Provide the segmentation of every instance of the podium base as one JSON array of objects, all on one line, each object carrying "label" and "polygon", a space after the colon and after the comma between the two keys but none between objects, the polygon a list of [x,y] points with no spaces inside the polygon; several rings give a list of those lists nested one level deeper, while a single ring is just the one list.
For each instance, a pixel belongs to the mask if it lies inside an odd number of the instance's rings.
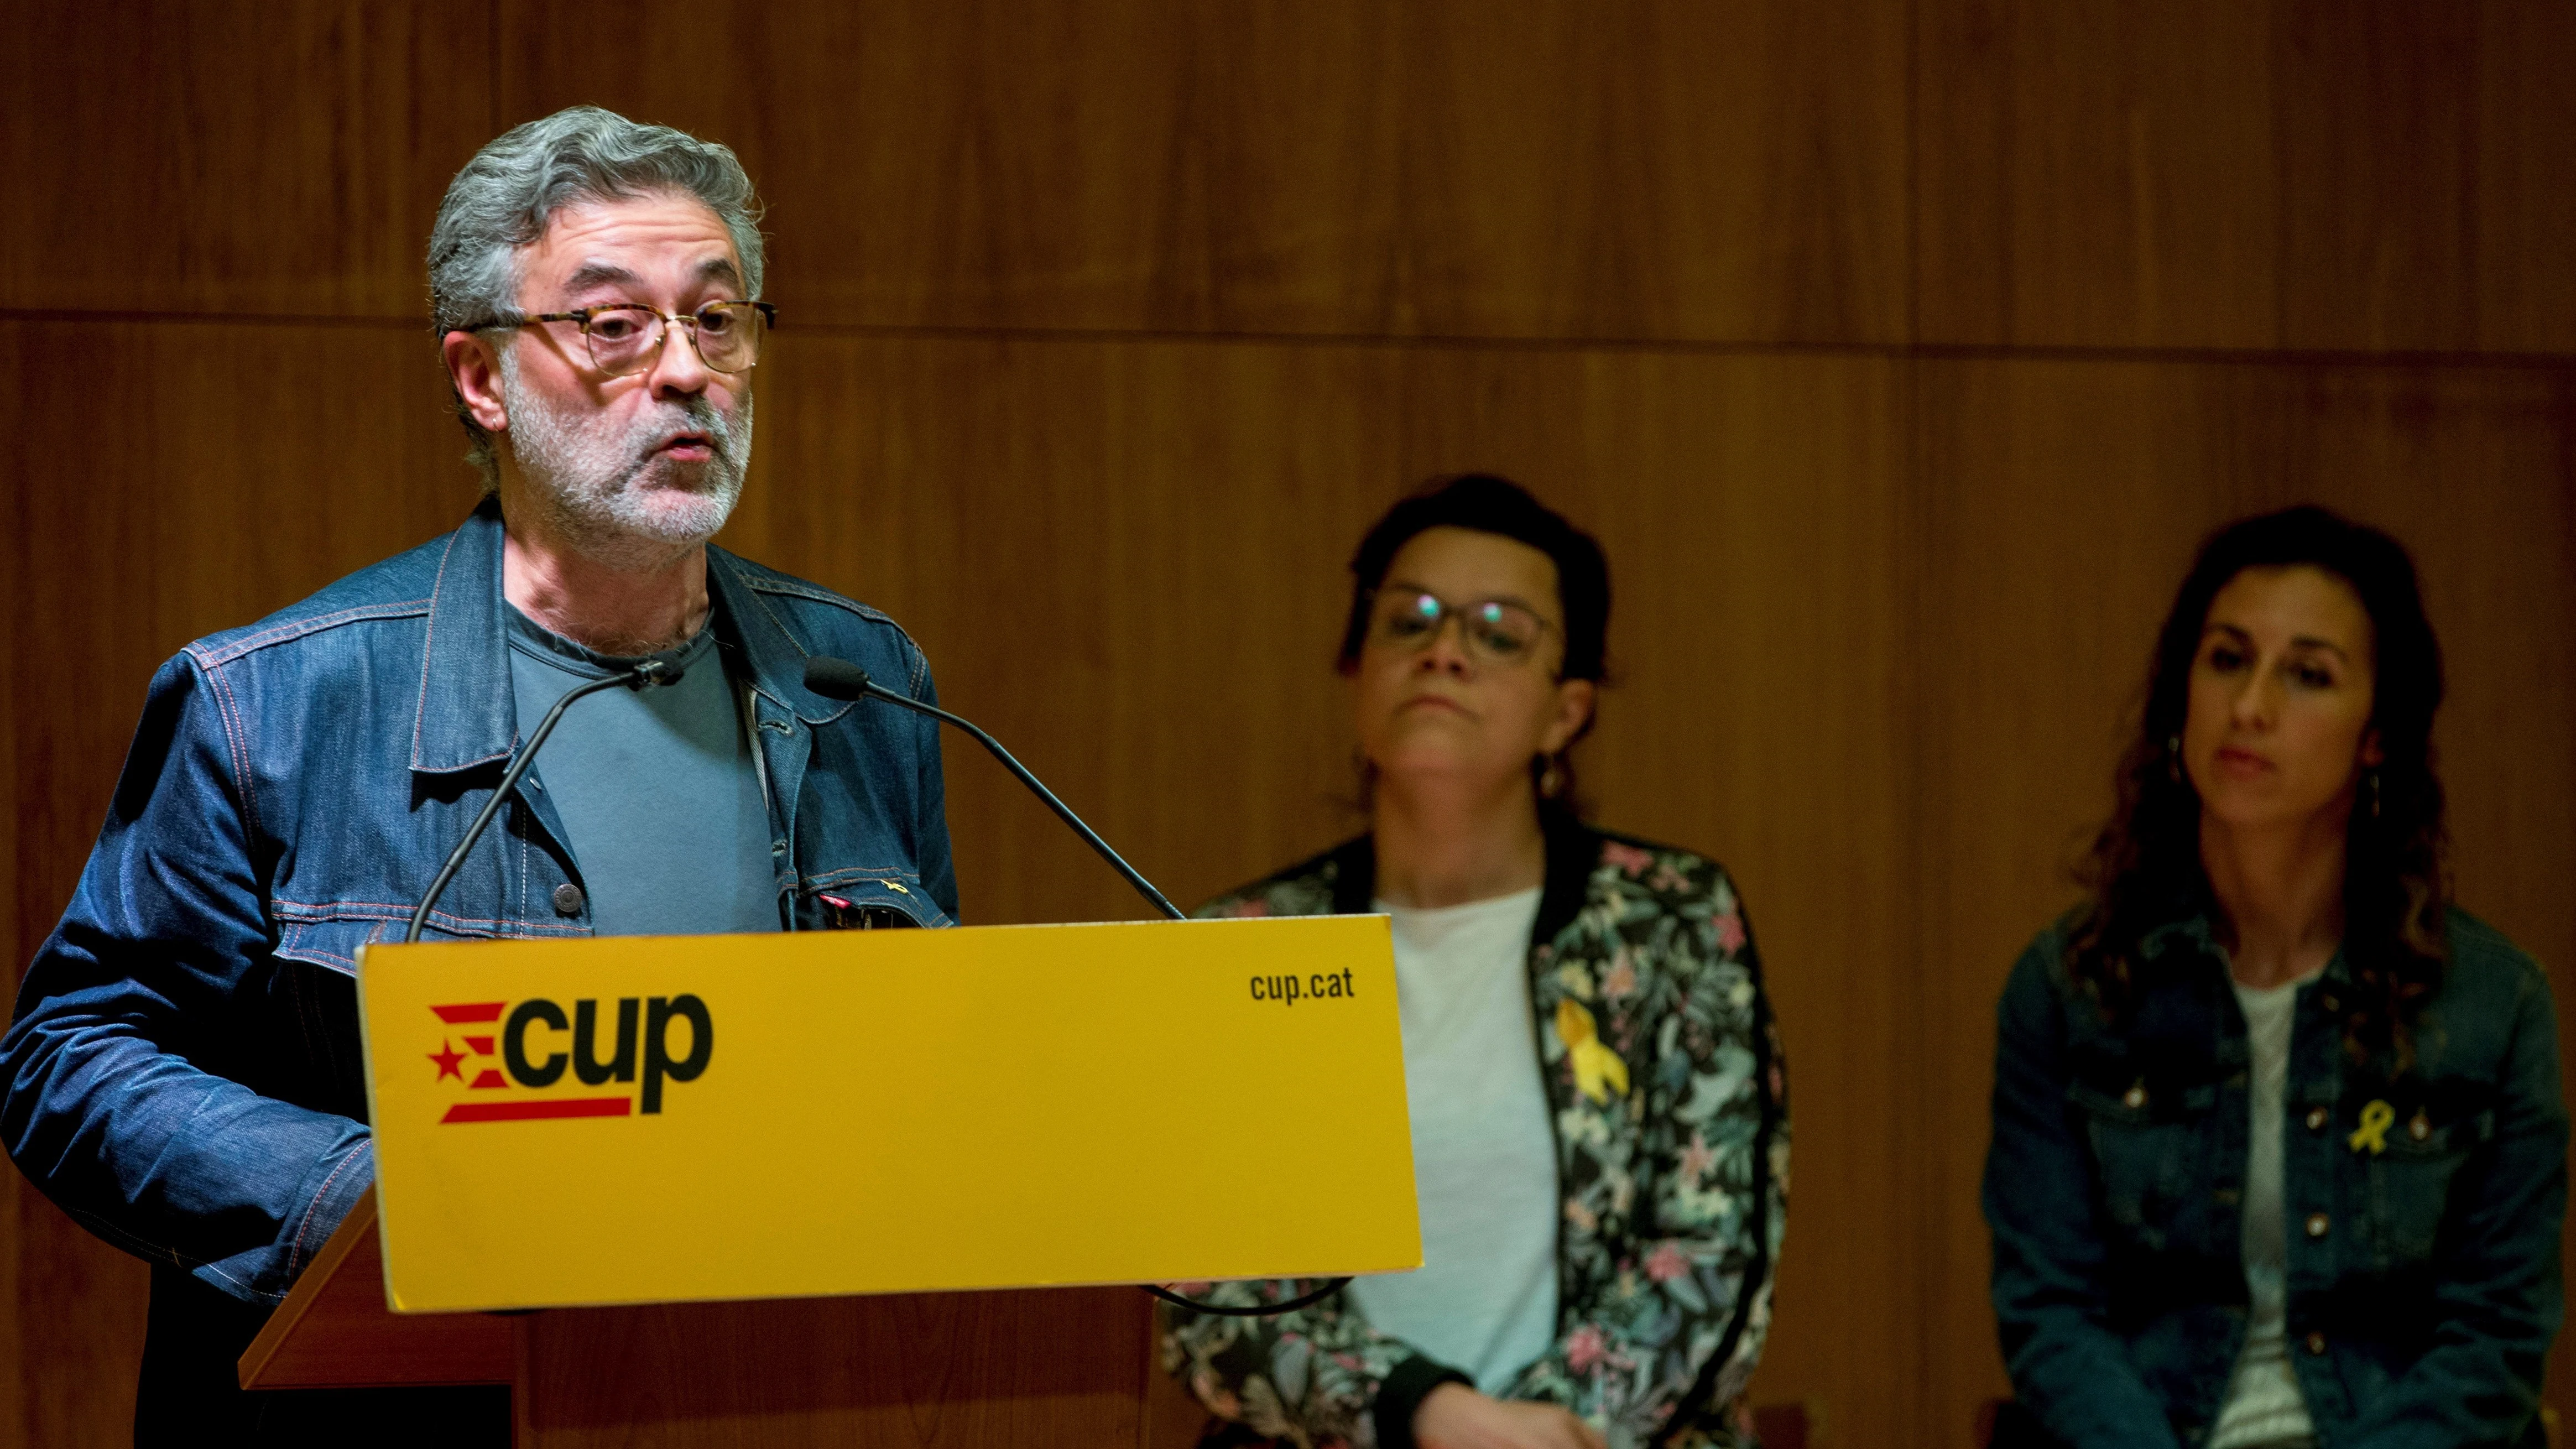
[{"label": "podium base", "polygon": [[1145,1446],[1144,1404],[1161,1369],[1149,1361],[1150,1300],[1130,1288],[1043,1290],[548,1311],[522,1320],[523,1376],[514,1399],[518,1449],[622,1449],[640,1443],[689,1449],[799,1449],[805,1446]]},{"label": "podium base", "polygon": [[1040,1444],[1080,1449],[1191,1449],[1206,1415],[1158,1365],[1151,1300],[1131,1287],[1048,1289],[562,1309],[507,1316],[473,1313],[397,1315],[387,1310],[373,1192],[358,1204],[239,1362],[242,1386],[254,1390],[488,1383],[510,1385],[516,1448],[792,1449],[853,1444],[963,1449]]}]

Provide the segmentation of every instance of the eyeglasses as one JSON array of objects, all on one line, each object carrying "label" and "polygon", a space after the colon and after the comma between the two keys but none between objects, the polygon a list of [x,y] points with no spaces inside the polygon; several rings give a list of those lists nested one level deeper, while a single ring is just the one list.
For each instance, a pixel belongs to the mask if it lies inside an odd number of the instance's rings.
[{"label": "eyeglasses", "polygon": [[763,335],[776,323],[772,304],[749,301],[711,302],[688,314],[666,314],[642,303],[618,303],[559,312],[534,314],[514,320],[497,319],[457,329],[465,332],[520,327],[567,320],[578,325],[593,364],[611,377],[637,373],[652,367],[668,335],[668,323],[681,324],[702,362],[712,370],[729,374],[747,371],[758,362]]},{"label": "eyeglasses", "polygon": [[1534,657],[1542,635],[1554,626],[1523,605],[1496,599],[1455,606],[1426,591],[1409,588],[1378,592],[1372,604],[1368,636],[1370,643],[1402,651],[1419,651],[1429,647],[1453,617],[1459,621],[1462,644],[1470,658],[1487,665],[1519,665]]}]

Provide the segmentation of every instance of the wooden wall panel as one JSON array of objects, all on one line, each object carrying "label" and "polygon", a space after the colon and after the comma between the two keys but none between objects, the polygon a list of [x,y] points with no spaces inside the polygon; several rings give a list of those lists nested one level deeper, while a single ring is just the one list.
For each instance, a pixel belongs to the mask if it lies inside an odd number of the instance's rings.
[{"label": "wooden wall panel", "polygon": [[2276,19],[2278,70],[2276,141],[2284,189],[2280,221],[2281,343],[2314,348],[2465,350],[2477,346],[2477,105],[2480,6],[2419,6],[2396,0],[2343,4],[2282,0]]},{"label": "wooden wall panel", "polygon": [[[15,700],[10,910],[11,986],[60,913],[97,831],[153,668],[193,636],[249,621],[459,520],[477,496],[424,333],[412,329],[0,321],[0,394],[22,436],[78,440],[78,446],[25,449],[7,500],[14,638],[27,640],[8,672]],[[1,1272],[0,1445],[79,1446],[127,1443],[145,1300],[145,1266],[82,1230],[13,1171],[0,1218],[10,1226]]]},{"label": "wooden wall panel", "polygon": [[[762,413],[762,474],[726,544],[848,590],[898,617],[928,650],[944,702],[986,725],[1178,899],[1206,896],[1335,838],[1331,792],[1340,785],[1329,659],[1340,602],[1331,594],[1344,534],[1371,503],[1364,481],[1387,449],[1356,426],[1374,355],[1200,345],[798,338],[791,354],[784,333]],[[948,771],[966,911],[976,921],[1129,918],[1148,908],[971,743],[951,740]]]},{"label": "wooden wall panel", "polygon": [[1920,0],[1916,126],[1920,340],[1989,345],[2404,351],[2568,351],[2576,347],[2576,300],[2557,261],[2576,241],[2565,134],[2576,117],[2576,12],[2514,0],[2448,5],[2206,1],[2174,7]]},{"label": "wooden wall panel", "polygon": [[[2533,372],[2003,361],[1924,366],[1918,484],[1927,500],[1925,634],[1940,644],[1921,661],[1927,977],[1941,984],[1923,1024],[1940,1049],[1928,1072],[1943,1155],[1935,1198],[1949,1222],[1944,1249],[1929,1263],[1937,1422],[1959,1424],[2004,1384],[1984,1292],[1988,1249],[1976,1191],[1986,1140],[1994,1004],[2009,966],[2034,932],[2077,898],[2065,868],[2110,807],[2110,776],[2157,627],[2202,535],[2235,516],[2300,501],[2322,501],[2394,531],[2415,553],[2451,668],[2451,696],[2439,726],[2461,900],[2539,956],[2555,982],[2564,1037],[2576,1018],[2576,788],[2576,516],[2567,468],[2573,425],[2566,379]],[[2565,1404],[2565,1347],[2552,1374],[2552,1401]]]},{"label": "wooden wall panel", "polygon": [[2576,229],[2576,109],[2576,29],[2561,9],[2541,2],[2504,11],[2513,23],[2484,25],[2478,33],[2479,110],[2473,121],[2477,151],[2478,316],[2483,341],[2496,350],[2567,353],[2576,334],[2576,272],[2563,264]]},{"label": "wooden wall panel", "polygon": [[[1778,0],[1729,7],[1534,2],[1502,15],[1468,0],[1225,6],[1139,0],[1116,6],[913,3],[862,7],[737,5],[645,7],[515,3],[504,8],[500,110],[513,123],[579,99],[701,131],[736,145],[766,190],[781,246],[774,297],[795,321],[898,326],[1847,342],[1899,342],[1904,330],[1904,7],[1880,0],[1822,10]],[[709,31],[741,37],[725,65],[703,63]]]},{"label": "wooden wall panel", "polygon": [[223,0],[219,3],[12,6],[11,44],[20,58],[0,96],[0,133],[11,137],[21,203],[0,211],[0,308],[426,317],[423,259],[430,221],[449,178],[490,134],[492,0],[409,8],[344,0]]},{"label": "wooden wall panel", "polygon": [[1925,0],[1916,7],[1921,63],[1916,84],[1917,314],[1920,341],[1973,344],[2262,347],[2274,338],[2277,177],[2270,139],[2271,73],[2265,9],[2233,0],[2149,8],[2107,0],[2025,5],[2012,0]]}]

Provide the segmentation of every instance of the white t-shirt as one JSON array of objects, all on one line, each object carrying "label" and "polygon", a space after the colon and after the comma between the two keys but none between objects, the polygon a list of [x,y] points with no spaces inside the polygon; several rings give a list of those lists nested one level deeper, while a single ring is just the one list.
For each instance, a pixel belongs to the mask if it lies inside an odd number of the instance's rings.
[{"label": "white t-shirt", "polygon": [[2251,1060],[2249,1156],[2242,1205],[2242,1256],[2251,1304],[2248,1335],[2232,1375],[2210,1442],[2212,1449],[2236,1449],[2309,1439],[2314,1429],[2290,1363],[2286,1334],[2286,1237],[2284,1166],[2285,1093],[2297,990],[2314,975],[2270,988],[2233,985],[2248,1027]]},{"label": "white t-shirt", "polygon": [[1485,1393],[1500,1392],[1553,1342],[1557,1309],[1556,1228],[1559,1209],[1555,1152],[1527,983],[1529,940],[1542,894],[1536,889],[1454,907],[1414,911],[1375,904],[1391,917],[1424,1263],[1418,1272],[1359,1278],[1349,1290],[1372,1324],[1471,1376]]}]

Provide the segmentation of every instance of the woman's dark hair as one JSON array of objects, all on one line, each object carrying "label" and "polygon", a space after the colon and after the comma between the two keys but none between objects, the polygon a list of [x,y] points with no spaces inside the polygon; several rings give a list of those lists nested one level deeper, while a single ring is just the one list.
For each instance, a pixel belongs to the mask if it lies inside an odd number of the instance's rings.
[{"label": "woman's dark hair", "polygon": [[[1351,561],[1353,591],[1337,664],[1345,673],[1356,666],[1366,640],[1374,597],[1399,551],[1416,535],[1437,527],[1458,527],[1512,539],[1545,553],[1555,565],[1559,603],[1563,616],[1564,647],[1557,678],[1602,681],[1606,672],[1606,636],[1611,593],[1606,558],[1598,542],[1514,482],[1492,474],[1467,474],[1435,480],[1393,505],[1363,537]],[[1569,801],[1573,798],[1571,766],[1561,750],[1555,761],[1533,760],[1533,780],[1541,779],[1553,762],[1561,779],[1554,798]],[[1592,721],[1589,717],[1566,749],[1590,732]]]},{"label": "woman's dark hair", "polygon": [[2413,563],[2395,538],[2319,507],[2302,506],[2231,523],[2206,539],[2160,631],[2148,674],[2140,728],[2117,767],[2117,806],[2076,871],[2093,896],[2069,941],[2066,964],[2075,980],[2095,996],[2109,1020],[2124,1020],[2132,1003],[2139,944],[2148,930],[2212,904],[2199,853],[2200,800],[2173,744],[2183,733],[2192,671],[2211,604],[2224,586],[2247,569],[2311,566],[2338,578],[2355,592],[2373,626],[2374,688],[2371,719],[2383,755],[2347,826],[2343,952],[2356,982],[2343,1011],[2347,1048],[2358,1063],[2386,1055],[2395,1073],[2412,1064],[2411,1017],[2445,969],[2444,912],[2448,902],[2444,792],[2435,773],[2430,734],[2445,689],[2439,645],[2423,608]]}]

